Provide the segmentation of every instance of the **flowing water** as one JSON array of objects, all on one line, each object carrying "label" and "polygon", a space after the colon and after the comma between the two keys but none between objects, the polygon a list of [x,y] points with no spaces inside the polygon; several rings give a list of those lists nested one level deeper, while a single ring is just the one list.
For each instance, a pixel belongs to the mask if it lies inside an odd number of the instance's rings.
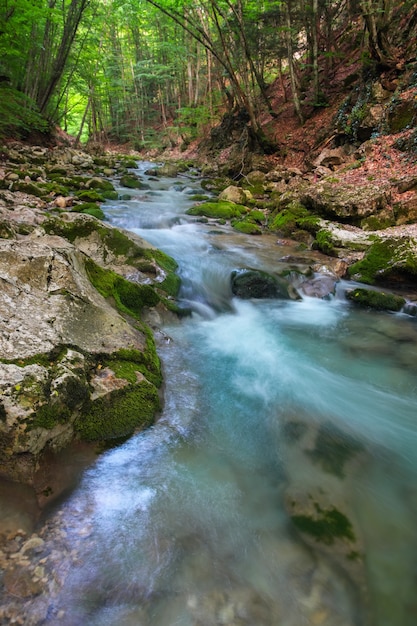
[{"label": "flowing water", "polygon": [[[335,298],[324,300],[304,297],[301,301],[234,299],[230,289],[230,271],[240,267],[274,268],[293,249],[280,246],[273,236],[249,237],[231,232],[228,226],[205,224],[184,215],[200,185],[197,177],[152,180],[143,173],[150,164],[142,163],[138,171],[149,184],[148,190],[133,191],[131,201],[106,203],[105,210],[110,223],[134,231],[178,260],[182,282],[181,301],[194,312],[189,318],[164,326],[159,348],[166,383],[164,410],[156,425],[103,455],[85,474],[77,490],[59,512],[62,526],[77,556],[47,624],[102,626],[241,626],[414,626],[417,618],[417,492],[416,417],[417,323],[409,316],[353,310],[344,298],[342,282]],[[316,513],[335,509],[351,520],[354,539],[316,542],[309,532],[299,535],[290,515]]]}]

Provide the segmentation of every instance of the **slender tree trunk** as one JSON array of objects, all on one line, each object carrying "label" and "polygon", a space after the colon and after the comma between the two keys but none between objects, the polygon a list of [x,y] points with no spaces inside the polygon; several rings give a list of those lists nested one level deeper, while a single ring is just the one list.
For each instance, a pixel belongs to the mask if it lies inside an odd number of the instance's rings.
[{"label": "slender tree trunk", "polygon": [[295,110],[301,124],[303,126],[304,120],[300,103],[296,73],[294,63],[294,58],[292,38],[291,8],[290,0],[287,0],[286,5],[286,25],[287,53],[291,86],[292,96]]},{"label": "slender tree trunk", "polygon": [[312,31],[311,29],[312,37],[312,55],[313,77],[313,96],[315,104],[320,104],[320,88],[319,77],[318,54],[318,0],[312,0]]}]

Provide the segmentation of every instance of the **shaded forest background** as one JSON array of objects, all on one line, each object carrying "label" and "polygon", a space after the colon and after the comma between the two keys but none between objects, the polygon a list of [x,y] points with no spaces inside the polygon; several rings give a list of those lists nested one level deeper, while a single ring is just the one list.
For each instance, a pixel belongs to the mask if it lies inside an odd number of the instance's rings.
[{"label": "shaded forest background", "polygon": [[[385,88],[394,90],[398,76],[416,66],[417,6],[413,0],[280,0],[63,0],[0,0],[0,137],[26,138],[35,132],[46,136],[58,127],[73,136],[76,143],[127,144],[136,150],[186,147],[195,140],[208,135],[210,129],[221,128],[218,140],[226,139],[229,126],[239,124],[249,130],[252,141],[267,153],[278,149],[273,121],[279,119],[282,103],[289,104],[300,126],[319,109],[330,105],[334,97],[335,76],[341,66],[354,68],[344,76],[342,87],[346,94],[356,88],[356,96],[349,108],[359,118],[366,99],[366,79],[380,75]],[[352,114],[346,121],[346,134],[355,133]],[[273,96],[278,86],[283,97],[280,105]]]}]

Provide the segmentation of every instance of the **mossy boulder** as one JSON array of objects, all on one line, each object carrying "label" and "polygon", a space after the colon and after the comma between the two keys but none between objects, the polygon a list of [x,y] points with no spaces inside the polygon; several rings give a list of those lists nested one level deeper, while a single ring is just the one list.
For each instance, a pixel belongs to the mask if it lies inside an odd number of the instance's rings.
[{"label": "mossy boulder", "polygon": [[291,237],[299,230],[315,233],[319,228],[320,219],[315,215],[308,211],[306,207],[297,200],[290,200],[284,208],[272,212],[268,220],[268,229],[274,232],[279,232],[284,236]]},{"label": "mossy boulder", "polygon": [[317,232],[315,236],[315,240],[313,243],[313,248],[317,249],[329,256],[337,256],[337,250],[336,250],[331,232],[323,228]]},{"label": "mossy boulder", "polygon": [[105,215],[99,205],[93,202],[87,202],[79,204],[72,206],[72,212],[77,212],[89,215],[101,220],[105,220]]},{"label": "mossy boulder", "polygon": [[102,191],[115,191],[114,186],[109,180],[99,177],[95,177],[86,181],[85,185],[87,189],[98,189]]},{"label": "mossy boulder", "polygon": [[417,273],[417,241],[412,237],[405,237],[383,239],[377,236],[367,251],[363,259],[355,263],[349,267],[349,274],[352,279],[368,284],[386,284],[399,285],[414,284]]},{"label": "mossy boulder", "polygon": [[148,187],[135,175],[131,173],[125,175],[120,178],[120,184],[124,187],[132,189],[143,189]]},{"label": "mossy boulder", "polygon": [[224,200],[219,200],[221,201],[206,202],[197,205],[187,210],[186,213],[190,215],[229,220],[233,218],[237,218],[248,212],[248,210],[245,206]]},{"label": "mossy boulder", "polygon": [[231,275],[231,288],[233,295],[243,299],[258,298],[298,299],[300,297],[288,281],[284,277],[273,275],[262,270],[245,268],[244,269],[234,270]]},{"label": "mossy boulder", "polygon": [[99,193],[94,189],[90,189],[92,190],[85,190],[77,192],[77,197],[80,201],[87,202],[104,202],[105,199],[103,195]]},{"label": "mossy boulder", "polygon": [[384,311],[384,310],[397,312],[401,310],[406,303],[405,298],[394,294],[362,288],[355,288],[357,289],[350,290],[345,293],[348,300],[362,307]]},{"label": "mossy boulder", "polygon": [[233,222],[232,225],[235,230],[244,234],[255,235],[262,235],[262,230],[260,226],[254,222],[248,219],[249,220],[238,220]]},{"label": "mossy boulder", "polygon": [[31,483],[48,450],[60,450],[78,437],[91,441],[118,440],[151,423],[159,408],[159,387],[163,378],[151,330],[143,323],[142,314],[158,306],[158,316],[175,306],[170,300],[179,287],[175,261],[138,237],[128,235],[87,215],[68,213],[46,217],[40,209],[37,223],[39,232],[36,239],[0,239],[0,270],[5,281],[0,297],[0,343],[2,360],[0,366],[0,454],[1,474],[13,480]]}]

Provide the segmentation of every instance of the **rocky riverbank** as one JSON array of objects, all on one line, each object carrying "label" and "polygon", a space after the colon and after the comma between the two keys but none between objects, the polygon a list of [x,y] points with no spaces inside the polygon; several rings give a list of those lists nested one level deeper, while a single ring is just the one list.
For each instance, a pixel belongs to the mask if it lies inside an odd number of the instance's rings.
[{"label": "rocky riverbank", "polygon": [[[1,291],[0,434],[1,475],[11,480],[35,485],[46,454],[62,449],[77,439],[100,445],[120,440],[152,422],[159,409],[162,377],[152,332],[145,321],[148,310],[154,310],[153,318],[177,310],[173,298],[179,285],[175,261],[139,238],[111,227],[94,217],[104,193],[118,197],[108,176],[128,177],[128,167],[136,162],[114,158],[97,159],[73,149],[54,150],[16,146],[8,149],[0,174],[0,263]],[[41,498],[49,486],[42,484]]]},{"label": "rocky riverbank", "polygon": [[[110,156],[95,157],[70,149],[52,151],[15,145],[5,156],[1,176],[0,203],[2,236],[0,241],[2,330],[2,465],[5,476],[32,485],[42,506],[57,496],[56,487],[46,479],[45,466],[51,462],[51,453],[80,440],[96,449],[106,442],[117,442],[150,423],[158,410],[161,373],[149,324],[155,332],[159,320],[176,312],[174,296],[178,287],[174,261],[137,237],[106,225],[100,218],[101,189],[116,195],[111,180],[122,180],[125,187],[144,184],[128,169],[128,159]],[[206,185],[211,197],[196,199],[191,214],[210,223],[229,221],[235,229],[258,236],[266,232],[276,235],[278,246],[289,238],[298,242],[299,257],[286,259],[284,273],[298,273],[297,292],[314,297],[330,297],[339,279],[352,277],[363,282],[364,292],[351,298],[356,305],[394,310],[392,296],[397,296],[412,315],[415,309],[414,267],[417,231],[414,223],[397,223],[385,229],[369,230],[359,221],[387,209],[373,185],[358,192],[338,201],[343,215],[331,217],[324,209],[311,206],[324,201],[322,189],[332,188],[328,207],[336,202],[339,182],[330,181],[328,173],[315,180],[315,173],[260,162],[238,182],[206,170]],[[54,599],[64,586],[68,572],[83,556],[91,530],[86,526],[77,538],[57,514],[33,531],[21,527],[0,536],[0,576],[5,603],[0,607],[0,624],[38,624],[47,618],[51,624],[66,617],[54,609]],[[357,581],[366,600],[360,534],[346,502],[333,496],[344,467],[337,466],[331,498],[312,490],[315,500],[308,500],[303,490],[288,493],[287,510],[301,536],[315,546],[317,532],[335,535],[330,545],[326,534],[321,552],[336,554],[347,576]],[[301,425],[306,448],[316,469],[315,456],[329,443],[312,427]],[[346,464],[360,464],[363,455],[350,441]],[[314,248],[328,254],[326,263],[307,262]],[[162,172],[173,177],[185,165],[169,164]],[[332,434],[332,444],[340,439],[340,448],[347,446],[343,433]],[[287,434],[301,428],[299,423],[284,425]],[[247,297],[232,275],[238,297]],[[24,184],[36,186],[36,194],[20,188]],[[275,276],[272,291],[265,297],[277,297]],[[261,273],[249,275],[259,287]],[[364,297],[370,293],[379,295],[377,301]],[[83,192],[91,193],[86,209]],[[293,454],[289,435],[289,467]],[[307,269],[299,272],[300,258]],[[66,187],[48,188],[52,182]],[[323,476],[320,468],[317,483],[321,484]],[[62,154],[67,171],[63,176]]]}]

